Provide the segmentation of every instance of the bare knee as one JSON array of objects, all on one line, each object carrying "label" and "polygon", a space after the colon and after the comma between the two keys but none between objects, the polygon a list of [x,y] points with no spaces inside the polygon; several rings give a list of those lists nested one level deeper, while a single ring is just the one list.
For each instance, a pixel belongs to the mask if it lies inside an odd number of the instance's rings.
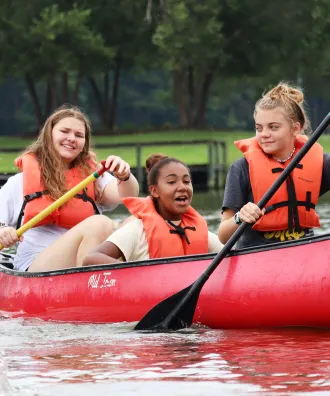
[{"label": "bare knee", "polygon": [[81,223],[82,228],[83,226],[84,233],[86,233],[90,235],[97,235],[99,236],[101,240],[105,240],[113,231],[113,224],[111,219],[106,216],[102,215],[95,215],[90,217]]}]

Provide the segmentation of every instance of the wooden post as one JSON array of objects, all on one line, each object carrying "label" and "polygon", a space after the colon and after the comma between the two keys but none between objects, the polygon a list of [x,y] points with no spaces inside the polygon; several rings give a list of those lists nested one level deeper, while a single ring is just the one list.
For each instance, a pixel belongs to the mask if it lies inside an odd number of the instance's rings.
[{"label": "wooden post", "polygon": [[219,190],[220,186],[219,185],[219,176],[220,166],[219,149],[219,142],[217,141],[216,140],[214,144],[215,148],[215,173],[214,177],[215,179],[214,188],[217,190]]},{"label": "wooden post", "polygon": [[144,185],[143,184],[143,177],[142,160],[142,152],[141,145],[139,144],[137,144],[136,149],[137,156],[136,160],[137,166],[137,179],[140,186]]},{"label": "wooden post", "polygon": [[210,183],[213,182],[213,146],[212,142],[209,142],[208,145],[208,158],[207,177],[207,186],[210,187]]}]

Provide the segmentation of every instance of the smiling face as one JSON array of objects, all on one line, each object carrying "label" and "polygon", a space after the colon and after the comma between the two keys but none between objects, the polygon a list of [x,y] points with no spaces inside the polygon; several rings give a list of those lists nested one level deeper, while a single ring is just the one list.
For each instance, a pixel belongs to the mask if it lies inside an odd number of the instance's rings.
[{"label": "smiling face", "polygon": [[69,164],[76,159],[83,149],[85,144],[85,136],[86,132],[85,125],[82,121],[76,118],[72,117],[65,117],[55,124],[52,131],[52,141],[55,149],[58,153],[65,163]]},{"label": "smiling face", "polygon": [[301,132],[301,127],[299,122],[292,124],[285,116],[285,109],[278,107],[271,110],[266,110],[258,109],[255,115],[256,133],[256,138],[259,145],[265,153],[276,157],[280,159],[285,159],[290,155],[294,147],[295,136]]},{"label": "smiling face", "polygon": [[157,184],[149,186],[149,190],[153,198],[157,200],[158,206],[157,206],[159,214],[166,220],[175,220],[173,221],[181,220],[182,216],[188,209],[192,199],[193,191],[190,174],[187,168],[182,163],[172,162],[160,168]]}]

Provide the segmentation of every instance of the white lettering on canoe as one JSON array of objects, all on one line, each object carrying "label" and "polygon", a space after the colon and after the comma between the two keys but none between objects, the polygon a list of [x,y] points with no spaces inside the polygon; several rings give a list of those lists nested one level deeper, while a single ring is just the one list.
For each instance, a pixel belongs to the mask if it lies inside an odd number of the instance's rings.
[{"label": "white lettering on canoe", "polygon": [[88,287],[95,288],[115,287],[116,283],[116,279],[110,278],[109,277],[111,274],[111,272],[105,272],[105,273],[97,275],[95,274],[91,275],[88,282]]}]

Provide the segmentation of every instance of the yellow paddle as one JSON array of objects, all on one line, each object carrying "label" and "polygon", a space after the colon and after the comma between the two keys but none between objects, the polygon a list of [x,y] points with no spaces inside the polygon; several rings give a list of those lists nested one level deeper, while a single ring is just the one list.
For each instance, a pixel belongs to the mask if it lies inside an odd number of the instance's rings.
[{"label": "yellow paddle", "polygon": [[[42,220],[52,212],[67,202],[71,198],[73,197],[82,190],[89,184],[95,180],[103,174],[108,168],[105,168],[105,161],[101,161],[103,168],[99,170],[94,172],[81,182],[77,185],[67,192],[61,197],[39,213],[39,214],[34,217],[22,226],[16,231],[17,236],[19,237],[26,231],[34,226]],[[0,242],[0,249],[1,251],[4,247]]]}]

